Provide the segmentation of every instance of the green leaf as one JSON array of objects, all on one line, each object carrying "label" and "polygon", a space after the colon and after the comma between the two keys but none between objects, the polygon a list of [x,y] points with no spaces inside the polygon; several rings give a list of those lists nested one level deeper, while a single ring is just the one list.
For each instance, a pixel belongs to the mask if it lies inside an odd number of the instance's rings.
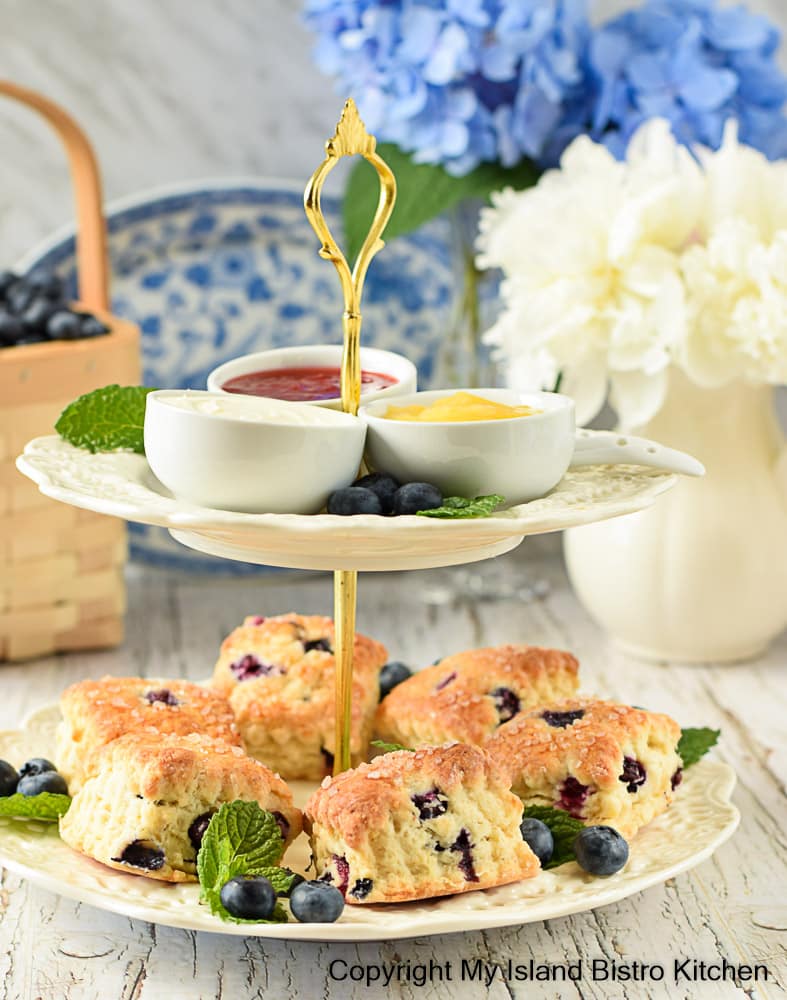
[{"label": "green leaf", "polygon": [[57,822],[59,818],[67,812],[71,803],[71,799],[68,795],[47,792],[43,792],[33,796],[26,796],[19,793],[4,797],[0,797],[0,816],[16,818],[33,818],[47,822]]},{"label": "green leaf", "polygon": [[500,495],[483,495],[472,499],[460,497],[448,497],[443,500],[442,506],[417,512],[418,516],[433,517],[447,519],[476,518],[489,516],[506,499]]},{"label": "green leaf", "polygon": [[372,740],[371,745],[381,749],[386,753],[399,751],[403,750],[411,752],[411,748],[406,747],[396,742],[388,742],[381,740]]},{"label": "green leaf", "polygon": [[704,727],[702,728],[691,728],[683,729],[677,749],[678,754],[682,759],[683,767],[687,768],[701,759],[717,742],[721,731]]},{"label": "green leaf", "polygon": [[257,802],[236,800],[222,805],[212,817],[204,834],[197,858],[197,871],[201,889],[201,899],[208,904],[212,912],[223,920],[242,923],[279,922],[288,920],[285,911],[278,905],[270,921],[247,921],[231,916],[222,905],[220,895],[221,887],[233,877],[240,875],[262,875],[270,879],[276,891],[288,891],[293,879],[292,873],[276,866],[283,853],[284,842],[274,816],[260,807]]},{"label": "green leaf", "polygon": [[525,807],[524,812],[525,817],[538,819],[550,828],[554,839],[554,851],[551,859],[545,868],[549,869],[557,867],[575,859],[573,844],[575,837],[586,826],[581,820],[576,819],[566,812],[549,806],[530,805]]},{"label": "green leaf", "polygon": [[[377,150],[394,172],[397,182],[397,199],[392,216],[383,235],[388,240],[416,229],[431,219],[467,199],[487,199],[493,191],[509,186],[519,189],[532,186],[538,178],[537,169],[527,160],[510,169],[493,163],[483,164],[463,177],[454,177],[439,165],[415,164],[410,156],[392,144],[379,144]],[[364,159],[359,159],[349,176],[343,203],[343,217],[348,261],[354,260],[369,229],[379,197],[379,180],[375,170]]]},{"label": "green leaf", "polygon": [[127,449],[144,455],[144,439],[143,434],[146,398],[153,389],[139,386],[123,386],[112,384],[86,394],[69,404],[59,417],[55,427],[60,436],[73,445],[94,452]]}]

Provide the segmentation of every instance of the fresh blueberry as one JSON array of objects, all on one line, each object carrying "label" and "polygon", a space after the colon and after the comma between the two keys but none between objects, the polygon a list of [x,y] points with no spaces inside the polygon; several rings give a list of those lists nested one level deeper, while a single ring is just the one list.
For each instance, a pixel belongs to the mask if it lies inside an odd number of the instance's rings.
[{"label": "fresh blueberry", "polygon": [[14,346],[21,346],[46,342],[49,339],[44,332],[27,332],[20,336],[16,341]]},{"label": "fresh blueberry", "polygon": [[220,889],[220,900],[226,911],[236,918],[251,920],[268,920],[272,915],[276,902],[276,894],[270,881],[263,876],[241,875],[228,880]]},{"label": "fresh blueberry", "polygon": [[420,482],[404,484],[396,491],[393,501],[393,512],[398,515],[405,515],[414,514],[422,510],[432,509],[441,506],[443,502],[443,497],[440,491],[432,484]]},{"label": "fresh blueberry", "polygon": [[81,325],[79,316],[66,308],[59,308],[49,314],[46,324],[46,333],[50,339],[60,339],[69,340],[81,338]]},{"label": "fresh blueberry", "polygon": [[81,338],[90,338],[104,335],[109,333],[109,328],[96,317],[88,313],[77,313],[79,321],[80,333]]},{"label": "fresh blueberry", "polygon": [[525,817],[520,825],[521,834],[524,841],[539,860],[542,868],[551,860],[554,850],[554,837],[549,827],[539,819]]},{"label": "fresh blueberry", "polygon": [[24,311],[20,318],[27,333],[39,333],[49,336],[48,329],[48,322],[53,313],[59,309],[58,305],[45,298],[35,298]]},{"label": "fresh blueberry", "polygon": [[25,330],[22,322],[19,317],[4,312],[0,314],[0,344],[5,345],[12,345],[18,342],[19,339],[25,335]]},{"label": "fresh blueberry", "polygon": [[359,900],[366,898],[372,890],[373,886],[373,880],[369,878],[360,878],[362,879],[357,879],[353,887],[348,894]]},{"label": "fresh blueberry", "polygon": [[164,689],[152,690],[148,691],[144,697],[150,704],[157,703],[162,703],[171,706],[178,706],[180,703],[176,696],[168,689]]},{"label": "fresh blueberry", "polygon": [[4,760],[0,760],[0,797],[5,797],[13,794],[16,792],[19,775],[14,767]]},{"label": "fresh blueberry", "polygon": [[329,514],[348,516],[359,514],[382,514],[382,507],[379,497],[372,490],[361,487],[351,486],[336,490],[328,497],[327,510]]},{"label": "fresh blueberry", "polygon": [[501,724],[509,721],[519,713],[520,709],[520,700],[514,691],[505,687],[497,687],[491,693],[499,718]]},{"label": "fresh blueberry", "polygon": [[165,860],[164,852],[160,848],[151,846],[139,841],[134,841],[126,847],[120,856],[110,859],[116,862],[127,864],[134,867],[146,870],[158,870],[163,867]]},{"label": "fresh blueberry", "polygon": [[37,297],[42,298],[46,298],[52,301],[62,301],[65,297],[64,283],[60,277],[52,272],[40,271],[34,271],[25,278],[26,284],[35,291]]},{"label": "fresh blueberry", "polygon": [[380,501],[383,514],[390,514],[393,510],[394,496],[400,485],[398,481],[386,473],[377,472],[361,477],[353,483],[353,487],[360,487],[370,490],[375,493]]},{"label": "fresh blueberry", "polygon": [[36,296],[36,291],[23,279],[19,279],[7,292],[6,299],[9,311],[17,315],[19,315],[24,312]]},{"label": "fresh blueberry", "polygon": [[20,777],[16,790],[21,794],[27,796],[34,796],[44,792],[68,795],[68,789],[64,777],[55,771],[45,771],[40,773]]},{"label": "fresh blueberry", "polygon": [[379,676],[380,692],[380,700],[388,695],[392,689],[410,677],[413,673],[408,666],[399,661],[391,661],[384,666],[381,671]]},{"label": "fresh blueberry", "polygon": [[341,914],[344,907],[344,899],[340,891],[331,885],[318,881],[305,881],[294,887],[290,896],[290,910],[299,922],[314,923],[331,923],[336,921]]},{"label": "fresh blueberry", "polygon": [[624,756],[623,765],[623,770],[618,780],[625,783],[627,787],[627,791],[632,794],[637,792],[640,786],[644,784],[647,778],[647,773],[645,768],[641,762],[629,756]]},{"label": "fresh blueberry", "polygon": [[0,273],[0,299],[4,299],[10,289],[19,279],[17,275],[13,271],[7,270],[2,270]]},{"label": "fresh blueberry", "polygon": [[578,833],[574,841],[574,851],[578,865],[591,874],[608,877],[623,868],[629,858],[629,848],[627,842],[618,831],[611,827],[602,825],[587,827]]},{"label": "fresh blueberry", "polygon": [[578,709],[571,711],[544,711],[541,716],[550,726],[558,728],[566,728],[584,716],[584,709]]},{"label": "fresh blueberry", "polygon": [[48,771],[56,771],[55,765],[47,759],[43,758],[33,758],[23,763],[19,770],[20,777],[26,777],[39,774]]},{"label": "fresh blueberry", "polygon": [[197,817],[190,825],[188,829],[188,836],[191,843],[197,852],[200,850],[203,838],[212,817],[213,813],[207,812]]}]

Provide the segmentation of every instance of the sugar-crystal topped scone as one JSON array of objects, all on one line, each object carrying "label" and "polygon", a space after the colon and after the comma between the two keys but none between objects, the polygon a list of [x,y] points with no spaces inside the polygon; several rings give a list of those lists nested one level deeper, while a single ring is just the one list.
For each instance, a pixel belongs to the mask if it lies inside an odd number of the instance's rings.
[{"label": "sugar-crystal topped scone", "polygon": [[481,745],[501,725],[520,713],[540,704],[568,697],[577,690],[578,661],[569,652],[526,645],[504,645],[497,647],[472,650],[448,656],[435,665],[425,668],[394,688],[378,707],[375,720],[375,732],[384,740],[411,747],[427,744],[437,745],[452,740]]},{"label": "sugar-crystal topped scone", "polygon": [[122,736],[108,744],[97,754],[95,771],[74,797],[60,824],[61,838],[72,848],[118,870],[170,882],[196,881],[196,855],[211,816],[223,803],[237,800],[254,801],[274,815],[288,845],[302,829],[302,817],[285,782],[261,763],[247,756],[241,748],[197,734],[154,736],[143,734]]},{"label": "sugar-crystal topped scone", "polygon": [[676,749],[681,733],[679,725],[668,716],[602,700],[574,699],[550,705],[520,716],[500,728],[484,745],[500,767],[509,772],[512,788],[527,805],[548,805],[564,810],[589,825],[611,825],[627,838],[666,809],[681,778],[681,761]]},{"label": "sugar-crystal topped scone", "polygon": [[518,881],[538,874],[539,862],[522,839],[519,827],[522,816],[522,803],[509,791],[505,776],[485,751],[464,744],[393,752],[325,781],[304,807],[304,826],[309,832],[317,877],[330,882],[342,891],[349,903],[395,902],[441,896]]},{"label": "sugar-crystal topped scone", "polygon": [[[247,752],[289,779],[319,780],[331,770],[335,748],[335,686],[334,623],[329,617],[289,614],[271,618],[249,617],[223,641],[212,684],[229,697]],[[351,754],[356,763],[367,753],[374,712],[379,699],[379,673],[388,656],[384,645],[357,633],[354,640],[351,733]]]},{"label": "sugar-crystal topped scone", "polygon": [[92,770],[95,753],[111,741],[128,733],[156,735],[200,733],[236,746],[240,746],[240,737],[229,702],[219,693],[184,680],[119,677],[106,677],[99,680],[84,680],[69,687],[62,694],[60,704],[63,720],[57,731],[56,764],[68,783],[71,794],[77,791]]}]

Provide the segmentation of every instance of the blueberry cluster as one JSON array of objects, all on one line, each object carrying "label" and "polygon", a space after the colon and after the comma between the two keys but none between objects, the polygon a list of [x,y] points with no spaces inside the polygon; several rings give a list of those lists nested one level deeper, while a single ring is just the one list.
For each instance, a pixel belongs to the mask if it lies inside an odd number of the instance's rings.
[{"label": "blueberry cluster", "polygon": [[[220,899],[227,912],[238,919],[257,920],[268,920],[272,917],[277,900],[277,894],[270,880],[263,876],[241,875],[233,878],[224,884],[220,892]],[[336,922],[345,905],[343,895],[338,889],[322,881],[307,881],[297,874],[289,892],[290,910],[299,922]]]},{"label": "blueberry cluster", "polygon": [[[573,848],[576,860],[580,867],[590,874],[601,876],[609,876],[622,869],[628,860],[629,852],[628,843],[618,831],[608,826],[599,825],[585,827],[574,837]],[[554,836],[548,825],[538,819],[526,817],[520,825],[522,837],[539,860],[543,869],[552,858],[555,847]]]},{"label": "blueberry cluster", "polygon": [[327,508],[328,513],[346,516],[358,514],[394,515],[406,515],[440,507],[443,502],[443,495],[436,486],[423,482],[401,484],[392,476],[383,472],[376,472],[359,478],[350,486],[335,490],[328,499]]},{"label": "blueberry cluster", "polygon": [[0,760],[0,797],[6,797],[17,793],[27,796],[34,796],[44,792],[60,794],[68,794],[66,782],[56,769],[54,764],[45,758],[34,758],[25,762],[18,771],[10,764],[4,760]]},{"label": "blueberry cluster", "polygon": [[20,276],[9,270],[0,272],[0,347],[9,347],[55,340],[71,340],[91,338],[109,333],[108,327],[90,313],[78,311],[70,307],[63,281],[56,274],[45,272],[34,272],[27,276]]}]

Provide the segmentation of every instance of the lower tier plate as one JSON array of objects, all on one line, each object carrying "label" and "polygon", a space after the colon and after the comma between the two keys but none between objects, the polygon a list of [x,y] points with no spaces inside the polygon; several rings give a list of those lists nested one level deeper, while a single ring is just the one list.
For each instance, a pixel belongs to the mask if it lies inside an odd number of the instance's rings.
[{"label": "lower tier plate", "polygon": [[[392,905],[347,906],[335,924],[224,924],[198,903],[199,887],[195,884],[173,885],[109,869],[71,850],[59,837],[54,824],[0,818],[0,864],[49,891],[127,917],[190,930],[293,940],[340,941],[379,941],[486,929],[552,919],[610,904],[661,883],[703,862],[733,834],[741,817],[730,799],[735,782],[735,773],[726,763],[706,759],[688,769],[671,808],[639,833],[631,843],[630,859],[623,871],[606,879],[589,876],[572,862],[517,884],[432,900]],[[50,706],[32,715],[22,730],[0,732],[0,757],[16,765],[32,756],[50,756],[54,748],[54,730],[60,715],[57,706]],[[284,861],[296,870],[304,871],[309,856],[308,841],[302,834],[289,850]],[[297,803],[301,805],[314,786],[293,782]]]},{"label": "lower tier plate", "polygon": [[[674,475],[638,466],[588,466],[570,470],[554,490],[544,498],[502,510],[486,518],[448,521],[416,516],[385,517],[370,515],[343,517],[331,515],[252,514],[204,508],[175,499],[155,478],[144,456],[122,452],[92,454],[72,446],[55,435],[32,440],[16,463],[20,471],[37,483],[43,494],[65,503],[132,521],[166,527],[178,541],[202,552],[251,563],[300,569],[379,571],[421,569],[467,563],[496,556],[517,546],[525,536],[571,528],[644,509],[677,481]],[[601,436],[609,432],[588,432]]]}]

